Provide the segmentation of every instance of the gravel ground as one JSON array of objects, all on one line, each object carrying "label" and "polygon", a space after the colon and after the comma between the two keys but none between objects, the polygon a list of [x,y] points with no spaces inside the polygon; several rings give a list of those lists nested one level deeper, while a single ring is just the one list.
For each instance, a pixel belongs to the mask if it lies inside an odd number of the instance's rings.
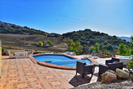
[{"label": "gravel ground", "polygon": [[116,82],[112,83],[108,82],[110,83],[104,83],[98,82],[90,84],[82,85],[79,86],[72,89],[133,89],[133,81],[132,83],[131,79],[127,79],[129,80],[117,80]]}]

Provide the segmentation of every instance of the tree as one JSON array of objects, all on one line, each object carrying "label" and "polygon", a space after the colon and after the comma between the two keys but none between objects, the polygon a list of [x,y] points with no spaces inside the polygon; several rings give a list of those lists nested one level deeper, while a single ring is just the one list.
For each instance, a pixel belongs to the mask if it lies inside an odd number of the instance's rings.
[{"label": "tree", "polygon": [[113,49],[112,45],[108,43],[106,47],[107,50],[112,51],[113,51]]},{"label": "tree", "polygon": [[48,40],[47,43],[49,45],[53,45],[52,41]]},{"label": "tree", "polygon": [[131,44],[130,47],[130,49],[133,49],[133,44]]},{"label": "tree", "polygon": [[99,48],[99,43],[97,41],[95,44],[95,49],[98,54]]},{"label": "tree", "polygon": [[95,47],[93,46],[90,47],[90,52],[95,51]]},{"label": "tree", "polygon": [[83,46],[79,43],[81,42],[76,42],[75,47],[75,52],[77,53],[81,53],[83,50]]},{"label": "tree", "polygon": [[41,41],[39,41],[38,44],[39,46],[43,46],[43,42]]},{"label": "tree", "polygon": [[109,43],[106,41],[105,40],[103,44],[106,45]]},{"label": "tree", "polygon": [[85,43],[83,46],[83,53],[89,53],[89,48]]},{"label": "tree", "polygon": [[127,63],[127,67],[126,67],[130,72],[132,68],[133,70],[133,58],[128,62]]},{"label": "tree", "polygon": [[44,45],[45,42],[46,41],[42,41]]},{"label": "tree", "polygon": [[76,53],[81,53],[83,51],[83,47],[80,42],[76,42],[76,43],[72,41],[74,40],[70,39],[67,41],[68,45],[68,50],[71,51],[75,52]]},{"label": "tree", "polygon": [[68,46],[70,46],[73,42],[72,38],[71,40],[70,38],[67,42]]},{"label": "tree", "polygon": [[120,43],[122,44],[119,44],[119,50],[120,54],[124,54],[125,52],[125,47],[124,43]]},{"label": "tree", "polygon": [[133,36],[131,36],[131,40],[132,44],[130,46],[131,54],[133,54]]},{"label": "tree", "polygon": [[131,41],[133,45],[133,36],[131,36]]}]

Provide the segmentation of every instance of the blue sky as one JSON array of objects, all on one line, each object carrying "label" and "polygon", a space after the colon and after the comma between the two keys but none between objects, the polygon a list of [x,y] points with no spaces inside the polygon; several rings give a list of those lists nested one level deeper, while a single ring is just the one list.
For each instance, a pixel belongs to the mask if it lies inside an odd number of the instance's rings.
[{"label": "blue sky", "polygon": [[97,31],[106,33],[110,35],[122,36],[126,36],[130,37],[133,33],[133,0],[0,0],[0,21],[14,24],[22,26],[26,26],[32,28],[39,29],[49,33],[55,32],[53,33],[60,33],[60,34],[73,31],[83,30],[87,28],[92,30],[93,31]]}]

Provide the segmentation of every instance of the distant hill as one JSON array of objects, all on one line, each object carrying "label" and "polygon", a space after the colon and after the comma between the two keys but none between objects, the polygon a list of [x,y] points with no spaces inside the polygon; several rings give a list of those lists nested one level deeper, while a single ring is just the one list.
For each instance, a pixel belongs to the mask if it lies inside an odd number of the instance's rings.
[{"label": "distant hill", "polygon": [[26,26],[24,26],[24,27],[13,24],[2,22],[0,20],[0,33],[9,34],[21,34],[34,35],[39,35],[50,36],[52,35],[43,31],[34,29],[35,28],[30,28]]},{"label": "distant hill", "polygon": [[131,42],[131,38],[130,37],[126,37],[122,36],[123,37],[116,37],[130,42]]},{"label": "distant hill", "polygon": [[95,32],[97,31],[91,31],[91,29],[84,29],[86,30],[81,30],[77,31],[69,32],[62,35],[62,38],[67,39],[73,39],[74,42],[78,42],[77,41],[81,42],[81,43],[84,47],[84,52],[86,49],[90,49],[88,48],[93,45],[94,46],[97,41],[100,45],[100,49],[104,49],[108,50],[112,51],[111,50],[113,51],[114,50],[110,47],[119,46],[120,43],[124,43],[125,44],[127,48],[129,48],[131,43],[126,41],[127,40],[124,40],[120,39],[115,36],[111,36],[105,33]]},{"label": "distant hill", "polygon": [[[50,34],[46,32],[39,30],[38,30],[24,26],[24,27],[13,24],[2,22],[0,20],[0,31],[1,35],[0,39],[3,41],[3,45],[9,46],[13,46],[13,45],[17,46],[21,46],[25,47],[23,43],[24,41],[24,37],[27,36],[27,38],[25,38],[27,42],[28,48],[32,46],[32,48],[35,47],[36,49],[36,45],[35,44],[39,41],[44,41],[51,40],[53,43],[55,47],[60,48],[65,48],[66,51],[67,46],[66,41],[69,39],[73,39],[74,42],[80,41],[83,46],[83,53],[87,53],[89,49],[89,47],[93,45],[94,46],[97,41],[100,45],[100,49],[104,49],[106,50],[113,51],[113,47],[118,47],[120,43],[124,43],[126,46],[126,48],[129,48],[131,44],[130,42],[125,40],[127,37],[120,37],[120,38],[115,36],[111,36],[105,33],[95,32],[97,31],[91,31],[91,29],[87,29],[83,30],[75,31],[62,34],[63,35],[56,33],[52,33]],[[123,38],[124,40],[122,40]],[[52,50],[51,48],[50,50]],[[6,34],[8,35],[5,35]],[[17,35],[14,35],[15,34]],[[40,36],[41,35],[43,36]],[[41,51],[41,48],[40,49]]]},{"label": "distant hill", "polygon": [[56,37],[61,36],[61,34],[55,33],[49,33],[55,36]]}]

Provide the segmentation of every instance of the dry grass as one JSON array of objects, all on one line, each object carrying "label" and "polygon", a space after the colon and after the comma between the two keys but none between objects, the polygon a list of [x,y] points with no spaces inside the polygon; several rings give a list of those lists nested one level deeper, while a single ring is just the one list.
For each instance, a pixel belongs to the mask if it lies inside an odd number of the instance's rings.
[{"label": "dry grass", "polygon": [[[29,50],[34,49],[35,51],[35,49],[43,51],[55,51],[62,52],[66,50],[67,49],[67,45],[66,42],[65,42],[61,39],[58,37],[48,37],[40,35],[27,35],[11,34],[0,34],[0,38],[2,42],[3,47],[11,48],[9,47],[16,49],[25,49]],[[51,40],[53,42],[54,46],[52,47],[38,47],[37,44],[38,41],[43,41],[47,42],[47,40]],[[25,39],[25,44],[24,41],[24,37]]]}]

